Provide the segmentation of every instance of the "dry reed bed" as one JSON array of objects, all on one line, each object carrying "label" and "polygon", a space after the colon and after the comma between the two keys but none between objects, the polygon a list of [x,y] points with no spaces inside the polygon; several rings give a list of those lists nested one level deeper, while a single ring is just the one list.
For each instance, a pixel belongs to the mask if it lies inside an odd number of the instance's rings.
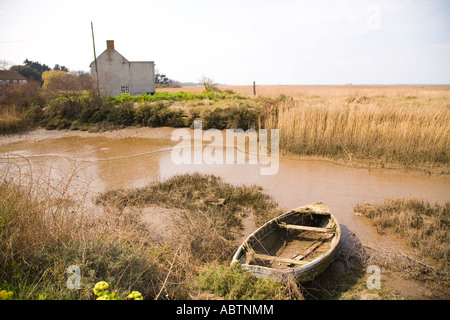
[{"label": "dry reed bed", "polygon": [[18,132],[25,130],[30,126],[26,118],[25,113],[21,108],[17,108],[13,106],[0,106],[0,134],[8,134]]},{"label": "dry reed bed", "polygon": [[402,99],[396,100],[382,98],[354,97],[350,99],[326,99],[288,100],[281,102],[275,112],[271,112],[265,123],[266,128],[280,128],[280,143],[283,149],[297,154],[310,155],[319,155],[333,157],[347,157],[351,161],[356,159],[371,160],[377,164],[394,163],[400,163],[407,166],[420,164],[437,165],[445,165],[449,163],[450,157],[450,109],[444,104],[435,104],[427,106],[421,106]]},{"label": "dry reed bed", "polygon": [[[345,98],[361,96],[371,97],[376,96],[383,96],[389,98],[397,98],[416,97],[422,99],[445,99],[448,101],[450,98],[450,87],[415,87],[401,86],[397,87],[353,86],[284,86],[256,85],[256,97],[277,98],[282,95],[296,99],[315,97],[332,98]],[[188,86],[179,88],[157,88],[156,92],[171,92],[188,91],[195,94],[201,94],[204,90],[204,86]],[[232,90],[237,93],[248,96],[253,96],[253,86],[219,86],[219,90]]]},{"label": "dry reed bed", "polygon": [[[257,95],[254,99],[263,105],[262,116],[262,125],[266,128],[280,129],[280,149],[300,155],[316,155],[345,160],[363,162],[382,167],[390,165],[422,169],[428,171],[448,173],[450,160],[450,88],[418,87],[401,87],[277,86],[257,86]],[[222,90],[229,89],[242,94],[253,95],[251,86],[220,86]],[[203,87],[187,87],[174,89],[159,89],[170,91],[186,90],[196,92]]]},{"label": "dry reed bed", "polygon": [[[33,177],[30,170],[26,173],[16,172],[14,161],[1,166],[2,179],[0,186],[0,289],[14,291],[14,299],[94,299],[93,290],[95,282],[108,280],[113,291],[122,296],[134,290],[138,290],[148,298],[155,297],[161,286],[161,280],[167,273],[168,269],[166,260],[173,257],[172,251],[161,246],[149,246],[149,232],[139,216],[135,215],[124,216],[120,210],[96,210],[91,212],[85,204],[73,199],[83,199],[83,195],[74,195],[72,185],[73,175],[65,176],[59,181],[51,181],[39,176]],[[81,269],[81,290],[70,290],[67,286],[67,268],[73,264]]]}]

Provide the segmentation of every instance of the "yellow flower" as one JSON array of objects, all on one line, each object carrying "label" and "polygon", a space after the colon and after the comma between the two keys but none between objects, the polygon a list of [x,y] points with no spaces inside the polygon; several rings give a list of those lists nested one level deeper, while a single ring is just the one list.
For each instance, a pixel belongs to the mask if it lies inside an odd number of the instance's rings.
[{"label": "yellow flower", "polygon": [[12,297],[14,293],[12,291],[2,290],[0,292],[0,300],[12,300]]},{"label": "yellow flower", "polygon": [[142,294],[141,293],[137,291],[134,291],[130,293],[127,297],[129,299],[139,300],[143,300]]},{"label": "yellow flower", "polygon": [[95,295],[96,295],[100,294],[98,293],[105,290],[109,288],[109,284],[108,283],[104,281],[99,281],[95,286],[93,290]]}]

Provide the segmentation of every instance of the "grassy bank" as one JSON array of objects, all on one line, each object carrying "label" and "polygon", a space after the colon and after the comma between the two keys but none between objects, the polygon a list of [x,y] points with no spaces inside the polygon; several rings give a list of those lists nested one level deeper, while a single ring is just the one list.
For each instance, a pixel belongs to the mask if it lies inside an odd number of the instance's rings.
[{"label": "grassy bank", "polygon": [[257,127],[257,123],[259,104],[246,97],[230,92],[205,92],[201,94],[192,94],[188,92],[167,93],[163,92],[154,94],[131,96],[127,94],[123,94],[116,97],[104,97],[100,99],[89,93],[72,93],[60,94],[55,98],[48,101],[45,107],[32,105],[27,114],[29,122],[43,127],[49,130],[60,129],[100,131],[101,130],[119,129],[126,126],[169,127],[190,127],[195,119],[202,118],[205,129],[212,128],[222,129],[231,128],[235,129],[240,128],[245,129]]},{"label": "grassy bank", "polygon": [[450,291],[450,249],[449,245],[450,237],[449,233],[450,221],[450,201],[442,205],[436,203],[432,204],[418,199],[412,199],[392,198],[379,203],[361,203],[355,206],[355,211],[369,218],[380,234],[394,234],[403,238],[414,251],[410,255],[384,251],[380,248],[368,248],[373,251],[372,262],[401,272],[406,276],[412,277],[421,280],[433,280],[434,285],[438,286],[448,295]]},{"label": "grassy bank", "polygon": [[[62,197],[44,196],[46,192],[22,185],[18,185],[10,179],[4,180],[0,186],[0,290],[13,291],[13,299],[96,299],[93,290],[96,283],[103,281],[109,283],[111,291],[124,298],[132,291],[139,291],[145,299],[190,299],[194,298],[285,299],[293,297],[292,288],[272,280],[262,281],[237,267],[229,269],[229,259],[233,248],[233,233],[229,230],[239,230],[240,215],[247,210],[257,210],[270,216],[278,213],[276,204],[257,187],[233,187],[212,176],[186,175],[153,184],[141,190],[135,190],[128,194],[124,191],[111,192],[98,197],[105,210],[96,210],[96,214],[85,212],[84,207],[74,203],[73,198],[68,194]],[[183,208],[182,213],[173,222],[173,226],[177,231],[172,239],[164,242],[153,240],[152,228],[143,218],[139,211],[124,209],[155,204],[176,210]],[[80,268],[80,290],[67,289],[68,267],[74,265]],[[182,198],[190,194],[190,199]]]},{"label": "grassy bank", "polygon": [[[93,289],[96,282],[107,280],[116,294],[126,297],[132,290],[137,290],[147,297],[156,296],[160,286],[160,278],[168,272],[164,260],[170,256],[170,249],[146,246],[145,234],[140,233],[138,238],[137,230],[143,231],[142,225],[138,219],[130,219],[125,223],[120,221],[121,217],[116,213],[109,212],[108,216],[102,215],[94,218],[75,211],[70,198],[61,198],[50,196],[44,196],[47,190],[34,190],[34,188],[18,185],[11,181],[3,181],[0,186],[0,290],[13,291],[13,299],[95,299]],[[74,265],[79,268],[81,277],[81,290],[71,290],[67,288],[68,268]],[[131,237],[129,242],[124,236]]]}]

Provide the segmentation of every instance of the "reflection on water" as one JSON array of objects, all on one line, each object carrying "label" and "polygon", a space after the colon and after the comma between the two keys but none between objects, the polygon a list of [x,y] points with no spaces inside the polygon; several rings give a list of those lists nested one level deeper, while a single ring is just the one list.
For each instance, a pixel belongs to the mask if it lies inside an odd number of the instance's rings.
[{"label": "reflection on water", "polygon": [[22,173],[28,165],[33,167],[34,174],[39,171],[43,174],[51,172],[57,178],[66,174],[74,174],[73,184],[86,188],[94,195],[107,189],[140,187],[158,179],[163,180],[176,174],[198,172],[218,175],[228,182],[235,184],[257,184],[262,186],[267,193],[271,194],[281,207],[288,209],[315,201],[321,201],[327,204],[338,219],[344,230],[349,230],[354,233],[364,242],[378,241],[377,236],[364,220],[353,213],[353,206],[360,201],[379,201],[391,197],[418,197],[432,202],[436,201],[441,202],[449,201],[450,189],[450,178],[446,176],[431,176],[418,173],[410,173],[392,170],[355,168],[317,160],[306,160],[280,159],[278,174],[270,176],[260,175],[261,164],[229,164],[175,165],[171,158],[171,149],[176,143],[166,139],[136,138],[108,138],[100,136],[86,137],[71,136],[58,139],[43,140],[34,142],[26,141],[12,143],[2,147],[3,157],[7,154],[19,155],[24,158],[15,157],[12,161],[3,159],[3,163],[11,162],[22,163]]},{"label": "reflection on water", "polygon": [[100,192],[108,189],[134,187],[140,187],[159,178],[159,171],[160,153],[171,149],[170,141],[157,139],[135,138],[112,139],[99,136],[87,138],[79,137],[70,137],[32,142],[27,141],[10,144],[2,147],[3,155],[9,155],[10,161],[23,162],[25,170],[28,163],[32,163],[34,168],[39,168],[40,171],[53,171],[58,170],[70,175],[76,169],[79,182],[83,181],[94,192]]}]

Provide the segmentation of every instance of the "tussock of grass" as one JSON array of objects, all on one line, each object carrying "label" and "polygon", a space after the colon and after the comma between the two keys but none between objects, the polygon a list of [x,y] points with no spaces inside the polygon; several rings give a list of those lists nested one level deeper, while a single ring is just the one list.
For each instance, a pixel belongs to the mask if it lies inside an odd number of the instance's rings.
[{"label": "tussock of grass", "polygon": [[[0,253],[0,260],[4,265],[8,265],[17,261],[26,261],[35,251],[46,247],[51,246],[59,241],[70,241],[74,233],[78,229],[74,220],[68,210],[68,205],[54,205],[54,202],[49,199],[40,200],[33,192],[11,182],[3,181],[0,185],[0,204],[1,216],[0,223],[1,229],[2,249]],[[68,233],[67,230],[74,231]]]},{"label": "tussock of grass", "polygon": [[[450,283],[450,249],[449,245],[450,237],[449,229],[450,225],[450,201],[442,205],[436,203],[432,204],[422,200],[416,199],[411,199],[393,198],[380,203],[361,203],[355,206],[354,210],[368,217],[377,228],[380,233],[393,233],[405,239],[409,245],[417,250],[420,256],[424,259],[432,259],[433,263],[436,267],[429,266],[423,262],[419,263],[421,270],[427,273],[432,272],[434,277],[445,282]],[[406,260],[414,260],[410,257],[406,257]]]},{"label": "tussock of grass", "polygon": [[261,278],[254,275],[249,272],[242,269],[238,263],[231,267],[217,266],[212,266],[203,271],[195,278],[195,282],[200,290],[207,291],[217,296],[226,300],[285,300],[289,298],[286,294],[287,289],[286,285],[269,278]]},{"label": "tussock of grass", "polygon": [[217,261],[228,262],[235,247],[233,241],[236,231],[239,232],[243,216],[250,212],[254,214],[256,222],[261,224],[281,212],[272,198],[262,192],[262,188],[258,186],[234,186],[223,181],[220,177],[196,173],[175,176],[164,181],[155,183],[143,188],[128,190],[113,190],[100,195],[97,199],[98,203],[113,207],[121,210],[126,207],[142,207],[153,205],[184,210],[171,223],[175,235],[172,240],[189,258],[190,265],[195,261],[198,265],[207,262]]},{"label": "tussock of grass", "polygon": [[215,218],[220,218],[223,222],[224,227],[229,228],[240,226],[240,219],[239,215],[250,209],[256,217],[257,223],[261,224],[280,212],[276,204],[271,197],[262,192],[262,188],[256,185],[250,186],[241,186],[237,187],[225,182],[217,176],[195,173],[193,174],[178,175],[161,182],[157,182],[143,188],[128,190],[115,190],[107,192],[101,195],[97,198],[98,203],[106,203],[113,204],[118,207],[133,206],[143,206],[151,204],[161,205],[165,207],[171,208],[187,209],[193,212],[203,212],[208,215]]}]

